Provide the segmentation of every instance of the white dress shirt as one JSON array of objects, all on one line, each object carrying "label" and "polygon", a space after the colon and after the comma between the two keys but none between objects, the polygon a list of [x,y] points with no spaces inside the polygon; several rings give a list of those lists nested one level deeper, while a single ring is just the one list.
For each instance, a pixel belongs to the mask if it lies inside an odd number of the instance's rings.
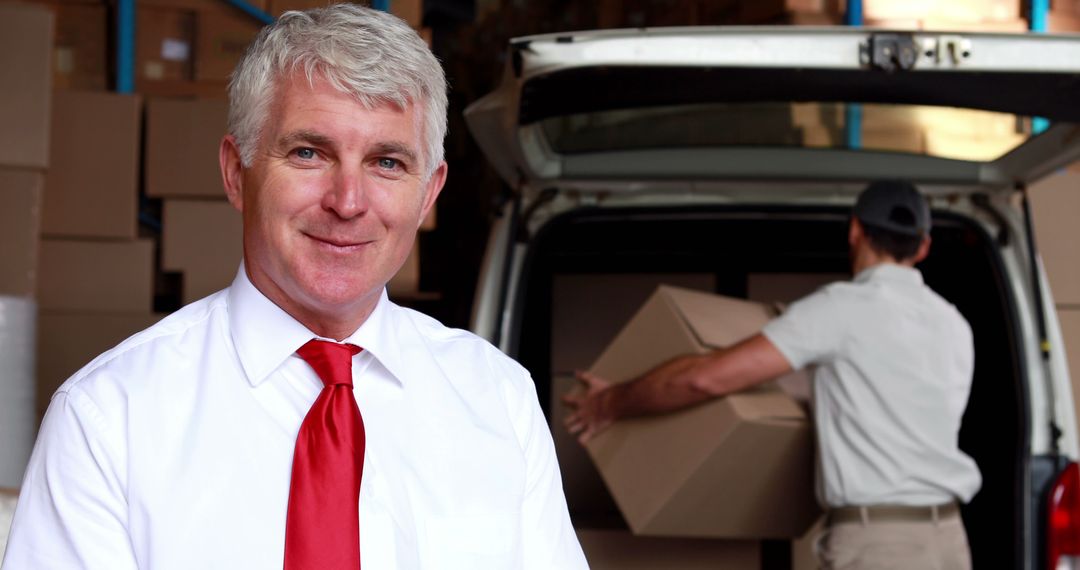
[{"label": "white dress shirt", "polygon": [[796,368],[818,363],[813,381],[814,409],[819,451],[819,493],[825,506],[833,507],[882,504],[903,505],[935,505],[958,499],[967,503],[980,487],[981,477],[975,462],[958,448],[958,433],[972,383],[974,352],[971,328],[958,310],[925,285],[918,269],[892,264],[881,264],[862,271],[850,282],[832,284],[791,305],[787,312],[768,324],[763,332]]},{"label": "white dress shirt", "polygon": [[[23,483],[3,569],[281,569],[283,560],[285,525],[294,443],[302,421],[323,384],[295,351],[315,335],[253,288],[242,267],[230,288],[187,306],[103,354],[70,378],[54,395],[45,418]],[[367,444],[359,507],[361,556],[364,569],[575,569],[587,567],[568,516],[551,437],[528,372],[492,346],[468,332],[446,328],[433,319],[391,303],[384,293],[370,317],[347,341],[365,349],[353,359],[354,392],[366,429]]]}]

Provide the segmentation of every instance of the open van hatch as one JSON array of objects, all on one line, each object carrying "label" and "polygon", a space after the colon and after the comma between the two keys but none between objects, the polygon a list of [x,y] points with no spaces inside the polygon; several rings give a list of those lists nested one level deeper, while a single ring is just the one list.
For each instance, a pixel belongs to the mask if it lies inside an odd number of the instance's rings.
[{"label": "open van hatch", "polygon": [[[498,89],[470,106],[465,113],[470,129],[499,174],[515,189],[605,181],[609,190],[619,188],[618,181],[635,181],[622,189],[639,188],[642,180],[761,180],[765,172],[773,180],[863,181],[878,177],[884,167],[903,172],[916,183],[985,190],[1006,189],[1037,178],[1080,157],[1080,93],[1080,43],[1072,37],[1042,35],[905,33],[842,28],[774,28],[716,28],[604,31],[527,37],[513,41],[504,81]],[[932,129],[943,120],[939,108],[953,108],[1014,132],[1004,147],[941,153],[874,132],[877,118],[915,117]],[[1051,120],[1053,126],[1041,135],[1029,136],[1032,116]]]}]

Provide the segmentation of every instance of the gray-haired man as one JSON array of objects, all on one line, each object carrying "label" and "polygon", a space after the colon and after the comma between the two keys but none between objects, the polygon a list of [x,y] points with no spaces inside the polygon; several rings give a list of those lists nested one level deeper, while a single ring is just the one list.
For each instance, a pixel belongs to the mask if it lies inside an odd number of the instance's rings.
[{"label": "gray-haired man", "polygon": [[301,569],[390,568],[585,568],[585,562],[568,518],[551,439],[528,373],[482,340],[390,303],[383,287],[408,256],[419,224],[433,205],[447,175],[441,147],[446,128],[445,80],[439,64],[416,34],[393,16],[347,4],[287,14],[261,32],[232,77],[228,133],[220,145],[220,162],[227,197],[243,216],[244,262],[231,287],[182,309],[96,359],[63,384],[50,403],[24,483],[5,560],[5,569],[40,568],[272,568]]}]

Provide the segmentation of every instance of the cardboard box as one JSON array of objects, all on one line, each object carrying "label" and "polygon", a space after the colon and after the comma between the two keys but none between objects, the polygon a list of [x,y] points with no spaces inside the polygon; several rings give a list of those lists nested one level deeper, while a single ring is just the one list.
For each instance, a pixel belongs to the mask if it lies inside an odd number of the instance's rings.
[{"label": "cardboard box", "polygon": [[145,154],[145,192],[150,197],[206,197],[220,199],[225,198],[218,157],[220,142],[226,131],[227,103],[219,100],[173,100],[153,98],[148,100]]},{"label": "cardboard box", "polygon": [[[1076,261],[1077,251],[1080,251],[1080,233],[1077,229],[1077,221],[1080,217],[1080,171],[1063,171],[1052,174],[1029,188],[1029,192],[1037,244],[1054,300],[1059,305],[1080,306],[1080,265]],[[1075,360],[1080,364],[1080,351]]]},{"label": "cardboard box", "polygon": [[751,2],[740,2],[739,22],[745,24],[770,22],[787,16],[791,13],[812,14],[820,14],[824,17],[828,15],[826,11],[826,0],[758,0]]},{"label": "cardboard box", "polygon": [[408,295],[419,291],[420,265],[420,240],[416,239],[408,257],[401,268],[391,279],[387,286],[388,295],[392,297],[397,296]]},{"label": "cardboard box", "polygon": [[43,234],[50,236],[134,239],[137,231],[138,190],[141,125],[141,99],[137,96],[99,92],[67,91],[54,94],[51,168],[47,171],[42,226]]},{"label": "cardboard box", "polygon": [[154,242],[146,239],[127,241],[87,241],[52,239],[42,239],[40,247],[40,269],[38,283],[38,305],[43,311],[124,312],[145,314],[151,310],[154,263]]},{"label": "cardboard box", "polygon": [[150,313],[95,313],[42,311],[38,317],[37,352],[37,409],[39,416],[43,415],[54,392],[69,377],[102,353],[114,347],[128,337],[152,325],[163,316]]},{"label": "cardboard box", "polygon": [[577,529],[577,535],[591,570],[713,570],[722,568],[729,570],[758,570],[762,568],[760,543],[753,541],[737,541],[681,538],[639,537],[625,531],[611,530]]},{"label": "cardboard box", "polygon": [[244,13],[230,7],[227,9],[203,10],[198,13],[196,40],[195,79],[201,81],[227,81],[249,45],[262,27],[261,23]]},{"label": "cardboard box", "polygon": [[29,170],[20,170],[0,168],[0,295],[21,296],[34,296],[38,263],[38,235],[40,231],[41,205],[45,177],[41,173]]},{"label": "cardboard box", "polygon": [[102,353],[112,348],[130,336],[147,328],[161,319],[163,315],[156,314],[43,312],[39,313],[37,343],[38,361],[37,404],[39,416],[44,413],[55,390],[69,377]]},{"label": "cardboard box", "polygon": [[[811,423],[805,411],[790,395],[770,385],[733,394],[675,414],[620,421],[590,442],[587,448],[632,531],[637,535],[732,538],[795,538],[803,535],[820,515],[814,492],[814,464]],[[656,291],[591,367],[593,373],[617,382],[632,379],[665,360],[685,353],[704,353],[733,344],[756,333],[775,313],[769,307],[747,301],[664,286]]]},{"label": "cardboard box", "polygon": [[97,3],[50,2],[45,4],[54,14],[56,23],[53,50],[53,84],[56,89],[103,90],[107,88],[107,17],[106,5]]},{"label": "cardboard box", "polygon": [[[553,282],[551,326],[551,369],[553,373],[550,397],[549,420],[563,481],[563,486],[569,508],[575,521],[590,521],[619,520],[618,508],[585,450],[563,426],[567,411],[560,398],[578,385],[572,371],[587,369],[660,284],[668,284],[703,291],[715,291],[716,279],[713,273],[621,274],[564,274],[556,275]],[[603,303],[595,302],[602,297]]]},{"label": "cardboard box", "polygon": [[193,72],[195,41],[195,12],[191,10],[153,6],[141,6],[137,11],[136,60],[136,87],[142,93],[144,84],[162,81],[191,81],[194,76]]},{"label": "cardboard box", "polygon": [[418,29],[423,26],[423,0],[392,0],[389,7],[391,13],[405,21],[411,28]]},{"label": "cardboard box", "polygon": [[228,201],[202,201],[169,199],[164,201],[162,245],[162,269],[168,271],[178,271],[183,273],[183,290],[182,299],[184,304],[193,302],[228,286],[235,277],[242,257],[242,216]]},{"label": "cardboard box", "polygon": [[[910,20],[941,19],[953,21],[980,22],[1014,20],[1023,17],[1020,0],[863,0],[863,15],[865,20]],[[836,8],[841,15],[846,9],[846,2],[840,0]]]},{"label": "cardboard box", "polygon": [[927,131],[925,137],[927,154],[948,158],[986,162],[997,159],[1025,142],[1027,138],[1027,134],[1019,134],[996,136],[967,136],[935,131]]},{"label": "cardboard box", "polygon": [[54,18],[48,9],[38,5],[2,3],[0,7],[0,20],[5,26],[0,38],[0,100],[0,166],[34,168],[46,168],[48,164],[52,78],[51,64]]},{"label": "cardboard box", "polygon": [[1047,21],[1047,31],[1053,33],[1073,33],[1080,32],[1080,12],[1071,12],[1056,10],[1052,10],[1049,14]]},{"label": "cardboard box", "polygon": [[[212,10],[221,10],[224,5],[221,0],[137,0],[138,7],[152,6],[193,11]],[[247,3],[254,7],[264,11],[268,11],[268,2],[265,0],[252,0]],[[243,12],[238,8],[230,8],[241,14]]]}]

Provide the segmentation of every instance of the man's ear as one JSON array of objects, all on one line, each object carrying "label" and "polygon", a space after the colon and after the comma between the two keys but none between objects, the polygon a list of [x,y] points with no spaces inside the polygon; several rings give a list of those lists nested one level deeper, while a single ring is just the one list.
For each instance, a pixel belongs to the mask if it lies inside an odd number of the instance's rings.
[{"label": "man's ear", "polygon": [[219,161],[225,192],[230,203],[239,211],[243,212],[243,167],[238,146],[235,139],[232,135],[225,135],[222,139],[219,150]]},{"label": "man's ear", "polygon": [[858,243],[862,240],[864,234],[862,226],[858,219],[853,216],[850,221],[848,238],[849,244],[849,248],[854,249]]},{"label": "man's ear", "polygon": [[432,208],[433,208],[447,178],[448,167],[447,163],[443,160],[432,174],[424,186],[424,195],[423,202],[419,218],[417,222],[417,229],[423,222]]},{"label": "man's ear", "polygon": [[916,264],[924,260],[929,254],[931,243],[931,238],[927,236],[923,238],[917,251],[913,257],[913,264]]}]

